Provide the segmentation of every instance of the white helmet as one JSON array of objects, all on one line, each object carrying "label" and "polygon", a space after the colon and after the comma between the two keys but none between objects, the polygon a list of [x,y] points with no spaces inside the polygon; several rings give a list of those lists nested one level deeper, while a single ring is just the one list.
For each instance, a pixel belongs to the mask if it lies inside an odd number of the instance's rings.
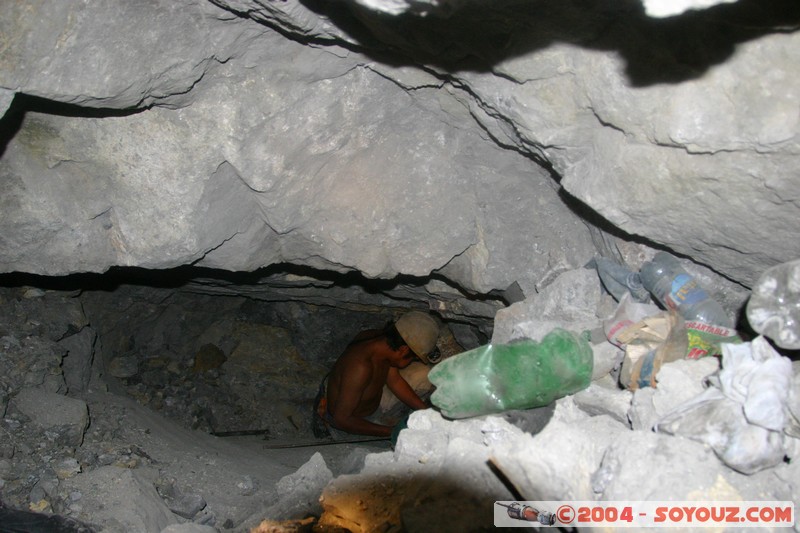
[{"label": "white helmet", "polygon": [[423,362],[428,363],[429,361],[428,355],[435,349],[437,340],[439,335],[439,326],[435,319],[426,313],[418,311],[411,311],[406,313],[396,321],[395,326],[400,335],[409,347]]}]

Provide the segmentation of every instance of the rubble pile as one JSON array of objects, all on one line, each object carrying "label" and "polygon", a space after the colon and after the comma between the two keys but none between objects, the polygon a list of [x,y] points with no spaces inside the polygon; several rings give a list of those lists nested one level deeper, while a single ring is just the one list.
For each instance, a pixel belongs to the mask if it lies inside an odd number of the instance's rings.
[{"label": "rubble pile", "polygon": [[[361,473],[337,478],[323,490],[321,523],[361,532],[382,531],[401,526],[407,530],[475,531],[493,528],[494,502],[511,499],[541,501],[797,501],[800,496],[800,441],[797,434],[800,410],[800,364],[774,351],[762,336],[746,342],[717,327],[704,328],[726,337],[720,345],[703,344],[707,353],[697,357],[698,343],[686,329],[674,329],[671,339],[684,337],[682,357],[664,357],[644,382],[625,380],[625,365],[634,365],[626,351],[601,333],[620,305],[598,286],[598,276],[591,268],[566,272],[540,294],[497,313],[494,343],[511,343],[520,338],[540,339],[555,326],[585,332],[595,354],[592,382],[586,389],[555,401],[550,421],[532,427],[520,413],[536,413],[544,408],[448,420],[432,409],[413,413],[392,451],[372,456]],[[735,403],[726,385],[737,388],[742,404]],[[670,336],[668,331],[651,351],[658,352]],[[726,410],[716,406],[721,397],[726,398]],[[650,303],[653,314],[663,312]],[[746,374],[731,375],[744,367]],[[465,511],[449,513],[454,507]]]},{"label": "rubble pile", "polygon": [[[121,386],[109,394],[108,385],[101,377],[94,348],[98,343],[75,292],[17,287],[0,289],[0,525],[22,531],[159,531],[170,526],[191,525],[199,529],[169,530],[175,532],[233,530],[275,498],[275,484],[303,463],[292,457],[266,458],[260,444],[248,450],[186,426],[192,420],[190,411],[168,420],[126,396],[127,389],[135,393],[143,382]],[[216,397],[225,405],[220,393],[209,388],[207,402]],[[182,399],[188,406],[197,396],[188,392]]]},{"label": "rubble pile", "polygon": [[[230,360],[248,361],[267,337],[257,335],[231,352],[205,344],[180,364],[154,357],[135,360],[136,371],[123,378],[124,360],[106,369],[121,387],[111,395],[94,361],[94,346],[101,344],[74,294],[26,288],[3,289],[0,325],[1,366],[0,513],[22,513],[68,521],[74,531],[236,532],[255,531],[476,531],[493,529],[499,501],[800,501],[800,363],[748,328],[703,327],[656,302],[631,302],[625,292],[614,295],[604,288],[595,265],[564,272],[539,293],[496,313],[493,346],[533,347],[556,328],[574,332],[574,341],[591,349],[588,386],[545,405],[447,417],[437,408],[414,412],[393,446],[307,448],[302,459],[265,444],[241,446],[208,434],[216,425],[198,407],[202,395],[235,424],[233,384],[242,378]],[[276,367],[287,380],[300,376],[288,347]],[[505,351],[507,357],[526,357],[523,349]],[[490,365],[481,371],[490,376],[497,368]],[[267,416],[285,415],[277,408]],[[269,374],[257,386],[268,386]]]}]

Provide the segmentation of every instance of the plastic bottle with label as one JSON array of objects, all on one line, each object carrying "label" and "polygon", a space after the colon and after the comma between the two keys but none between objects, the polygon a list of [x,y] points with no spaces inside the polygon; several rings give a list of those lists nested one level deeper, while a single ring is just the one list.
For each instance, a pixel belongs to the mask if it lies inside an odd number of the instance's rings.
[{"label": "plastic bottle with label", "polygon": [[446,359],[434,367],[429,374],[429,380],[437,387],[431,397],[431,402],[440,409],[443,415],[452,418],[462,418],[500,412],[513,409],[525,409],[544,406],[559,398],[582,390],[590,384],[593,367],[593,352],[587,340],[581,335],[557,328],[546,335],[540,342],[524,339],[507,344],[485,345]]},{"label": "plastic bottle with label", "polygon": [[667,308],[675,310],[687,321],[697,321],[709,324],[733,328],[733,322],[718,302],[712,299],[704,289],[697,283],[696,279],[684,270],[677,258],[665,252],[657,252],[652,260],[641,267],[640,274],[644,287],[652,293],[655,298]]}]

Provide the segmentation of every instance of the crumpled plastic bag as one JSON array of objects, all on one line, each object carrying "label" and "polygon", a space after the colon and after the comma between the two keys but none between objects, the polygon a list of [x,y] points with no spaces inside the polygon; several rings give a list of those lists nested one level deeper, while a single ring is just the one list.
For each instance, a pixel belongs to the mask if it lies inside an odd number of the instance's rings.
[{"label": "crumpled plastic bag", "polygon": [[627,292],[620,300],[614,314],[604,320],[603,325],[604,332],[609,342],[621,348],[625,347],[624,343],[618,339],[619,334],[629,327],[641,321],[647,317],[658,314],[660,311],[658,307],[651,303],[641,303],[633,301],[631,294]]},{"label": "crumpled plastic bag", "polygon": [[635,390],[641,387],[656,387],[656,377],[661,366],[665,363],[685,358],[687,353],[687,347],[688,339],[684,325],[684,320],[676,312],[660,312],[641,321],[627,328],[618,334],[617,339],[625,345],[625,354],[619,381],[630,390]]},{"label": "crumpled plastic bag", "polygon": [[789,359],[778,354],[763,337],[759,336],[749,343],[722,344],[722,368],[717,375],[709,377],[709,386],[703,393],[664,416],[655,426],[655,431],[689,438],[708,444],[726,465],[744,474],[752,474],[781,463],[786,455],[790,430],[797,424],[789,409],[790,394],[792,387],[792,365]]},{"label": "crumpled plastic bag", "polygon": [[656,376],[661,366],[665,363],[681,359],[697,359],[721,354],[721,344],[726,343],[742,343],[735,329],[693,321],[687,321],[674,311],[660,311],[655,305],[635,303],[627,293],[620,301],[614,313],[603,321],[603,330],[609,342],[625,350],[625,354],[619,379],[621,384],[629,390],[635,390],[642,387],[656,387]]}]

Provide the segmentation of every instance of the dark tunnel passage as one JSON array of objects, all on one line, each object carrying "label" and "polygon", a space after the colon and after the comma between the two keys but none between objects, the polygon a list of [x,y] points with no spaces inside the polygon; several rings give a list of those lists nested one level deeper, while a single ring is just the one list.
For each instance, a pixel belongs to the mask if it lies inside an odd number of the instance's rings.
[{"label": "dark tunnel passage", "polygon": [[[0,441],[0,519],[35,531],[47,519],[67,531],[91,531],[91,523],[62,522],[61,516],[79,516],[95,490],[70,488],[70,480],[81,471],[97,476],[106,469],[113,473],[151,468],[161,473],[154,486],[176,514],[226,530],[245,531],[267,516],[259,515],[246,522],[233,500],[244,498],[265,502],[275,498],[275,483],[321,451],[325,458],[318,479],[304,482],[309,490],[326,478],[323,472],[354,473],[363,467],[367,453],[392,450],[387,439],[354,438],[360,442],[329,445],[312,432],[314,399],[321,381],[347,343],[361,330],[379,328],[411,309],[427,310],[426,279],[366,280],[359,276],[280,266],[253,273],[235,273],[187,267],[163,271],[115,268],[106,273],[52,277],[15,273],[0,275],[0,401]],[[432,312],[443,328],[437,346],[446,357],[489,339],[492,321],[481,314],[506,304],[498,295],[476,296],[471,310],[466,298],[441,308],[449,317]],[[183,508],[168,496],[179,489],[203,501],[203,506]],[[30,410],[58,412],[56,424],[42,436],[36,414]],[[96,487],[117,487],[121,481],[93,478]],[[211,467],[223,457],[235,462],[231,468]],[[241,462],[256,461],[258,466],[236,474]],[[134,499],[130,503],[140,514],[143,503]],[[287,507],[305,501],[295,495]],[[97,520],[102,513],[96,510],[87,515]],[[286,515],[286,508],[274,511],[274,516]],[[120,520],[120,509],[109,520]],[[209,481],[219,489],[204,488]]]},{"label": "dark tunnel passage", "polygon": [[[271,438],[310,439],[311,407],[320,382],[348,342],[362,330],[380,328],[409,309],[426,309],[425,280],[366,280],[356,275],[314,272],[310,269],[272,268],[253,273],[235,273],[186,267],[170,270],[114,269],[104,274],[79,274],[60,278],[9,273],[0,277],[6,312],[31,327],[54,329],[49,334],[58,343],[84,336],[83,349],[68,350],[63,363],[70,392],[86,391],[95,378],[114,393],[125,395],[187,428],[215,434],[252,433]],[[492,318],[484,316],[457,316],[451,313],[447,318],[437,315],[444,332],[439,343],[446,356],[486,343],[491,336]],[[476,304],[490,310],[506,303],[497,296],[475,297]],[[4,335],[19,335],[9,320],[0,332]]]}]

